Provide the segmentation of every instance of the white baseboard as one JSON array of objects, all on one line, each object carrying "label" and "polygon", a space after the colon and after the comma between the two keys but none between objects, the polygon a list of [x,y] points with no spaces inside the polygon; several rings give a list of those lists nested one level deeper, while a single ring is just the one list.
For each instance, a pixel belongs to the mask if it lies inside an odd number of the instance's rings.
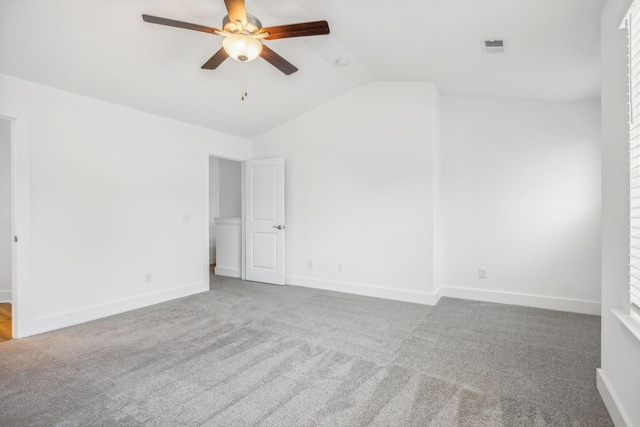
[{"label": "white baseboard", "polygon": [[516,305],[585,314],[597,315],[601,315],[601,306],[599,302],[568,299],[524,294],[506,292],[455,287],[444,286],[440,288],[441,296],[456,298]]},{"label": "white baseboard", "polygon": [[308,278],[297,276],[285,276],[285,283],[289,285],[348,293],[428,305],[435,305],[443,297],[448,297],[516,305],[586,314],[599,315],[601,307],[599,302],[566,299],[550,297],[466,288],[443,286],[433,293],[420,292],[371,286],[367,285]]},{"label": "white baseboard", "polygon": [[616,394],[612,388],[603,371],[599,368],[597,371],[597,389],[606,407],[613,422],[616,427],[632,427],[631,422],[624,411]]},{"label": "white baseboard", "polygon": [[13,301],[12,296],[12,291],[0,291],[0,302],[7,302],[11,303]]},{"label": "white baseboard", "polygon": [[215,271],[214,275],[217,275],[236,278],[241,278],[241,270],[239,269],[220,267],[216,266],[214,271]]},{"label": "white baseboard", "polygon": [[439,292],[433,293],[420,292],[387,288],[376,287],[367,285],[314,279],[296,276],[285,276],[285,284],[290,285],[318,289],[341,292],[366,296],[429,305],[436,305],[440,298]]},{"label": "white baseboard", "polygon": [[38,334],[74,325],[148,306],[175,299],[207,291],[209,290],[209,283],[199,282],[192,284],[186,285],[175,288],[99,305],[87,307],[82,309],[41,318],[35,319],[30,322],[30,330],[32,335]]}]

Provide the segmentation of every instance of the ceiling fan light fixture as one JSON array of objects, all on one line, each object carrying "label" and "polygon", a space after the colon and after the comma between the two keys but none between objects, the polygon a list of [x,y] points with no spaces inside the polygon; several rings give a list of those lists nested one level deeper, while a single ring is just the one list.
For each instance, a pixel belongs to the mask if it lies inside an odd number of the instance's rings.
[{"label": "ceiling fan light fixture", "polygon": [[230,57],[240,62],[247,62],[255,60],[261,54],[263,45],[259,40],[244,34],[233,34],[235,35],[227,36],[223,41],[223,45],[224,49]]}]

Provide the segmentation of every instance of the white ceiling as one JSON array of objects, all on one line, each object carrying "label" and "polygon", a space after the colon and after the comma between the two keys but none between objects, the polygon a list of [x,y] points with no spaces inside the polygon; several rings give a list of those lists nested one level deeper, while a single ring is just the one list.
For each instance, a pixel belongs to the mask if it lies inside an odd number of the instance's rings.
[{"label": "white ceiling", "polygon": [[[248,138],[254,137],[358,85],[377,80],[434,82],[443,94],[568,101],[599,97],[599,15],[606,0],[246,0],[247,11],[268,26],[327,19],[332,32],[327,36],[265,41],[269,46],[300,69],[288,77],[261,59],[247,64],[248,98],[241,102],[242,64],[229,59],[216,70],[201,70],[201,65],[221,47],[221,36],[145,23],[141,18],[142,13],[219,28],[226,13],[223,0],[0,0],[0,73]],[[485,39],[505,39],[505,54],[482,54],[481,41]],[[349,66],[339,68],[334,62],[341,57],[349,60]]]}]

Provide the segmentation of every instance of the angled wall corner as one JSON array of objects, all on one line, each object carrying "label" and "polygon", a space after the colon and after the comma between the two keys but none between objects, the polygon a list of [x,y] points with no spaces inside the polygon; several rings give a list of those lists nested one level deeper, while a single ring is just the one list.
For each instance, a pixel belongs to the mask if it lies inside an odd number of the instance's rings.
[{"label": "angled wall corner", "polygon": [[439,93],[431,83],[377,82],[357,87],[309,111],[265,134],[253,141],[253,158],[284,156],[287,160],[286,180],[287,194],[287,283],[425,303],[436,303],[437,252],[436,223],[437,161]]}]

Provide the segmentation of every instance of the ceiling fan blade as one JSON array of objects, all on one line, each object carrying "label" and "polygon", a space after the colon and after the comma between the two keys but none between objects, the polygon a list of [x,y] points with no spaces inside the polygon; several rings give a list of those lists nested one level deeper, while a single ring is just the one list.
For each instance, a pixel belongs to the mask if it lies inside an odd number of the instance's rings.
[{"label": "ceiling fan blade", "polygon": [[297,68],[267,46],[263,44],[263,47],[260,56],[268,62],[286,75],[290,75],[299,70]]},{"label": "ceiling fan blade", "polygon": [[228,53],[222,48],[214,54],[206,63],[202,65],[201,69],[208,69],[212,70],[215,69],[225,61],[228,57]]},{"label": "ceiling fan blade", "polygon": [[216,34],[216,32],[221,32],[221,30],[214,28],[184,22],[175,20],[169,19],[143,14],[142,17],[145,22],[163,25],[180,28],[203,32],[212,34]]},{"label": "ceiling fan blade", "polygon": [[315,22],[300,23],[262,28],[260,32],[268,32],[269,36],[265,37],[266,40],[270,40],[283,38],[302,37],[306,36],[325,35],[329,34],[330,32],[329,26],[327,21],[313,21]]},{"label": "ceiling fan blade", "polygon": [[225,37],[233,35],[233,33],[227,32],[229,31],[214,29],[215,34]]},{"label": "ceiling fan blade", "polygon": [[247,19],[246,10],[244,0],[224,0],[228,13],[230,21],[235,24],[238,20],[242,22],[242,28],[246,27],[248,22]]}]

